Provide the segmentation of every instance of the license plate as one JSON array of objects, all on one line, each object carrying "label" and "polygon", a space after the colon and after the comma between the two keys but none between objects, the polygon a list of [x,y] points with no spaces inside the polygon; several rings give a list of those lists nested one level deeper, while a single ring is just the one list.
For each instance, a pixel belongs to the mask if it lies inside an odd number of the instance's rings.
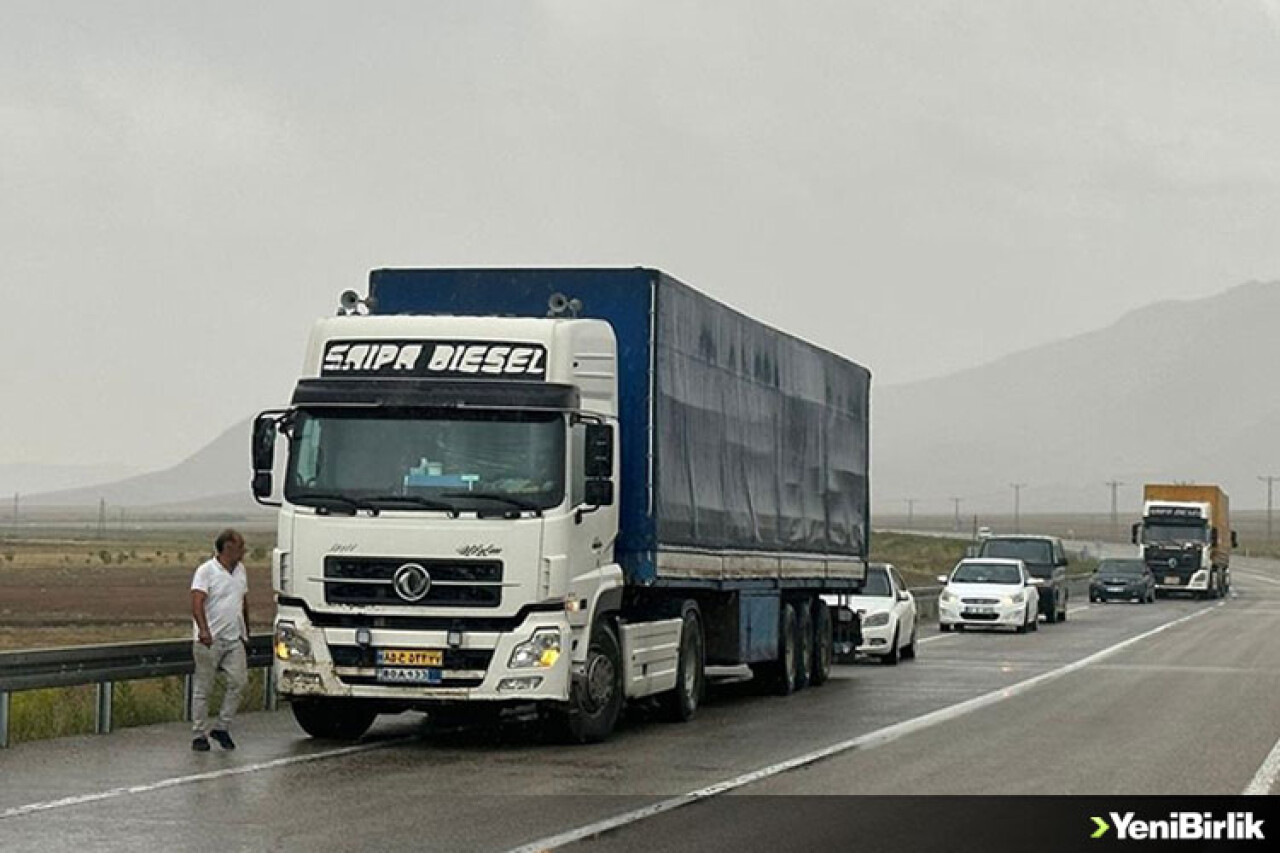
[{"label": "license plate", "polygon": [[995,612],[994,608],[990,607],[970,607],[963,612],[967,615],[988,615]]},{"label": "license plate", "polygon": [[1175,586],[1179,584],[1180,580],[1179,576],[1166,576],[1164,580],[1166,585]]},{"label": "license plate", "polygon": [[376,669],[376,678],[379,683],[424,684],[437,685],[442,683],[442,670],[434,668],[412,668],[390,667]]},{"label": "license plate", "polygon": [[377,653],[377,665],[382,666],[433,667],[440,667],[442,663],[442,651],[434,649],[429,650],[419,649],[379,649]]}]

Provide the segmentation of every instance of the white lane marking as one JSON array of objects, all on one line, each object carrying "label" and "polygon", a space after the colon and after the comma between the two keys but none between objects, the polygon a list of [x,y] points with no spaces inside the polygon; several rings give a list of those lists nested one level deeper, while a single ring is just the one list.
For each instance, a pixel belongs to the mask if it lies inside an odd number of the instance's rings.
[{"label": "white lane marking", "polygon": [[1269,795],[1277,780],[1280,776],[1280,739],[1273,748],[1266,758],[1249,784],[1242,793],[1246,795]]},{"label": "white lane marking", "polygon": [[292,765],[375,750],[415,739],[410,737],[359,745],[230,768],[185,776],[169,778],[150,783],[115,788],[103,791],[13,807],[0,812],[0,820],[52,810],[107,800],[129,795],[141,794],[172,787],[219,779]]},{"label": "white lane marking", "polygon": [[628,812],[514,848],[508,853],[537,853],[562,847],[700,801],[853,749],[875,747],[1012,697],[1090,665],[1136,643],[1223,606],[1221,602],[1213,606],[1197,610],[1059,668],[976,697],[809,753]]}]

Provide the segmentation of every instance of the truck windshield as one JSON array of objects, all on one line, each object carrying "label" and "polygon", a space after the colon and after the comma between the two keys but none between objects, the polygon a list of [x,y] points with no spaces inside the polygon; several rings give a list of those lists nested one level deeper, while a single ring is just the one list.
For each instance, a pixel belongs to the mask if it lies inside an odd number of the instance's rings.
[{"label": "truck windshield", "polygon": [[1143,527],[1143,540],[1145,544],[1178,544],[1190,542],[1202,543],[1208,541],[1207,527],[1203,522],[1196,524],[1152,522],[1148,521]]},{"label": "truck windshield", "polygon": [[553,412],[461,412],[454,410],[395,409],[359,410],[300,410],[295,421],[284,496],[293,503],[331,506],[336,499],[346,499],[382,509],[421,510],[452,508],[463,510],[545,509],[559,505],[564,497],[565,433],[563,416]]}]

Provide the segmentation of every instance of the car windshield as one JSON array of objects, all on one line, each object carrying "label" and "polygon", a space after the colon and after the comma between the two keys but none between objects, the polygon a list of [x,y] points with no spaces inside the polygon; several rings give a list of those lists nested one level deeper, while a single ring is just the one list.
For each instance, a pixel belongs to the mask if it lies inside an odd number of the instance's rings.
[{"label": "car windshield", "polygon": [[1013,559],[1020,559],[1027,563],[1052,564],[1052,548],[1051,543],[1043,540],[989,539],[983,543],[979,556]]},{"label": "car windshield", "polygon": [[1189,542],[1203,543],[1208,539],[1206,526],[1203,522],[1190,524],[1156,522],[1148,521],[1143,526],[1143,540],[1145,544],[1179,544]]},{"label": "car windshield", "polygon": [[1145,569],[1144,561],[1125,559],[1123,560],[1102,560],[1097,569],[1097,573],[1101,575],[1142,575]]},{"label": "car windshield", "polygon": [[285,494],[292,503],[315,505],[341,504],[399,510],[432,509],[494,510],[544,509],[559,505],[564,495],[565,439],[564,419],[560,414],[543,412],[468,412],[418,409],[342,410],[300,411],[294,423]]},{"label": "car windshield", "polygon": [[1021,573],[1016,565],[1004,563],[990,563],[977,562],[973,563],[963,563],[956,568],[951,578],[951,582],[964,583],[1018,584],[1022,582]]},{"label": "car windshield", "polygon": [[886,570],[879,568],[869,568],[861,595],[881,597],[892,597],[892,591]]}]

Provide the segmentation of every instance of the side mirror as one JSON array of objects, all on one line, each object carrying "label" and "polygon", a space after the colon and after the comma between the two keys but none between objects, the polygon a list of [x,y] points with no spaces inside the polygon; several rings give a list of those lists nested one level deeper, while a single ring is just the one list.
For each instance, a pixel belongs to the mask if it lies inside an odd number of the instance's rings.
[{"label": "side mirror", "polygon": [[1237,531],[1233,530],[1231,532],[1231,545],[1232,549],[1240,547],[1239,546]]},{"label": "side mirror", "polygon": [[1135,523],[1131,526],[1131,544],[1138,544],[1139,534],[1141,526],[1141,522]]},{"label": "side mirror", "polygon": [[279,428],[282,412],[268,412],[258,415],[254,422],[251,443],[251,456],[253,475],[251,486],[254,497],[260,503],[274,506],[278,504],[269,500],[273,491],[273,473],[276,436]]},{"label": "side mirror", "polygon": [[611,506],[614,502],[614,482],[610,479],[590,479],[585,482],[584,493],[584,503],[594,506]]},{"label": "side mirror", "polygon": [[1069,558],[1063,557],[1054,563],[1056,566],[1065,567],[1070,565]]},{"label": "side mirror", "polygon": [[1035,587],[1043,586],[1045,583],[1044,579],[1034,576],[1029,576],[1027,579],[1027,584],[1030,586],[1037,586]]},{"label": "side mirror", "polygon": [[909,600],[910,596],[906,591],[898,590],[896,597],[897,601],[905,602]]},{"label": "side mirror", "polygon": [[939,575],[935,577],[939,583],[945,585],[948,581],[948,575]]},{"label": "side mirror", "polygon": [[1210,544],[1216,547],[1219,543],[1219,532],[1217,528],[1210,528]]},{"label": "side mirror", "polygon": [[584,475],[587,480],[612,477],[614,448],[613,431],[608,424],[591,423],[586,425]]}]

